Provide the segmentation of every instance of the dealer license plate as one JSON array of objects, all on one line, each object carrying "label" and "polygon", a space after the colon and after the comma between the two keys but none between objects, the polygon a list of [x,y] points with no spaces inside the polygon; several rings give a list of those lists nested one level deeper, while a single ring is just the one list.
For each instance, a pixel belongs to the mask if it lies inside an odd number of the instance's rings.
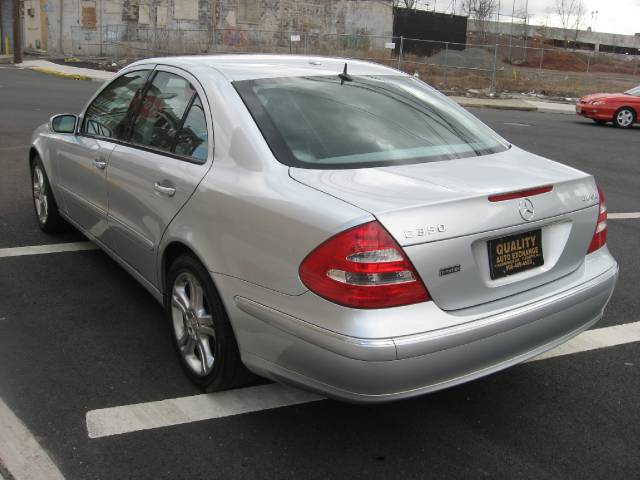
[{"label": "dealer license plate", "polygon": [[491,279],[497,279],[525,271],[540,266],[544,265],[541,229],[526,232],[487,241],[489,259],[490,273]]}]

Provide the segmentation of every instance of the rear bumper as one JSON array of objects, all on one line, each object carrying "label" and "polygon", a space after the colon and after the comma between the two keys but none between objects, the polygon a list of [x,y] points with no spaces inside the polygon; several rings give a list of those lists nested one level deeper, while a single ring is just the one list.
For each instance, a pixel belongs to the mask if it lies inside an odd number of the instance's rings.
[{"label": "rear bumper", "polygon": [[240,346],[253,344],[254,348],[242,348],[243,359],[249,368],[270,378],[294,384],[339,399],[361,403],[389,401],[427,393],[475,379],[529,359],[570,339],[599,320],[615,286],[618,267],[608,252],[600,252],[598,262],[584,268],[578,279],[574,278],[568,288],[558,289],[531,302],[508,309],[487,305],[447,314],[460,316],[459,322],[451,327],[410,335],[372,339],[355,338],[331,332],[236,294],[233,301],[239,310],[262,322],[261,339],[271,343],[259,352],[254,341],[239,338]]}]

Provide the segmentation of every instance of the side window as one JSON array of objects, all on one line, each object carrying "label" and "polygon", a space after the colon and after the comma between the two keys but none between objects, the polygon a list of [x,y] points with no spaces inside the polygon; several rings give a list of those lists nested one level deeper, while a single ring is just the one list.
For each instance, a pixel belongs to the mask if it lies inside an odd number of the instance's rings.
[{"label": "side window", "polygon": [[127,134],[130,118],[130,107],[139,96],[146,80],[149,70],[139,70],[122,75],[116,79],[101,92],[86,110],[82,129],[82,133],[89,135],[122,140]]},{"label": "side window", "polygon": [[200,99],[197,94],[186,116],[182,127],[178,133],[175,148],[175,153],[179,155],[191,157],[197,160],[206,161],[208,152],[208,137],[206,119],[205,113]]},{"label": "side window", "polygon": [[133,127],[131,141],[136,144],[151,147],[158,150],[171,151],[185,112],[195,92],[190,83],[183,78],[172,73],[160,71],[156,74],[143,99]]}]

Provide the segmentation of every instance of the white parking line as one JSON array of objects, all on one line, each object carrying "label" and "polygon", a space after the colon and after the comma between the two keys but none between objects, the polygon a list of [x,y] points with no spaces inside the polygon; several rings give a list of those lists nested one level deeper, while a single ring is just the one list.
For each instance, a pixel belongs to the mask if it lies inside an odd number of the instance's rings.
[{"label": "white parking line", "polygon": [[514,122],[504,122],[505,125],[515,126],[524,127],[531,127],[531,125],[530,124]]},{"label": "white parking line", "polygon": [[625,213],[609,213],[608,216],[609,219],[640,219],[640,212],[629,212]]},{"label": "white parking line", "polygon": [[634,322],[586,331],[552,350],[544,353],[530,360],[535,361],[576,353],[630,343],[640,342],[640,322]]},{"label": "white parking line", "polygon": [[64,480],[63,476],[51,459],[20,420],[7,406],[1,398],[0,400],[0,457],[4,466],[15,480]]},{"label": "white parking line", "polygon": [[116,407],[90,411],[85,414],[89,438],[95,438],[210,419],[225,417],[246,413],[323,400],[321,396],[279,384],[270,384],[227,391],[214,394],[206,394]]},{"label": "white parking line", "polygon": [[58,253],[77,251],[92,250],[99,249],[96,245],[91,242],[85,241],[87,242],[76,242],[42,245],[7,248],[0,249],[0,258],[31,255]]},{"label": "white parking line", "polygon": [[[207,394],[93,410],[86,413],[87,434],[91,438],[97,438],[223,417],[318,401],[324,398],[320,396],[279,384],[271,384],[211,394]],[[640,341],[640,322],[636,322],[584,332],[565,344],[529,361],[536,361],[586,351]]]}]

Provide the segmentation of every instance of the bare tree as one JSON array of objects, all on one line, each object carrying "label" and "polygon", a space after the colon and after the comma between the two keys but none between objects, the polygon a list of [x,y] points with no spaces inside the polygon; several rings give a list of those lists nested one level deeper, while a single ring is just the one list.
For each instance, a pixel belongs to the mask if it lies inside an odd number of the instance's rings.
[{"label": "bare tree", "polygon": [[467,12],[469,17],[475,20],[483,40],[486,38],[487,29],[487,25],[490,20],[495,14],[497,10],[498,2],[497,0],[466,0],[463,9]]},{"label": "bare tree", "polygon": [[577,43],[578,37],[578,33],[582,28],[586,15],[586,8],[582,0],[580,0],[577,4],[574,19],[575,38],[574,39]]},{"label": "bare tree", "polygon": [[586,9],[582,0],[554,0],[554,12],[558,18],[562,27],[565,44],[565,49],[568,45],[570,32],[575,29],[575,38],[577,41],[578,32],[584,20]]}]

